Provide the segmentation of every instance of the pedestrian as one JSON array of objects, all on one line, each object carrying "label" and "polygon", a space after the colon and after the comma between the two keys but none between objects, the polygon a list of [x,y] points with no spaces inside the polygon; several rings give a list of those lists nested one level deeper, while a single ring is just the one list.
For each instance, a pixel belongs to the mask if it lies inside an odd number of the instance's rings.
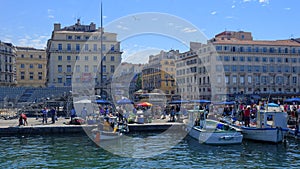
[{"label": "pedestrian", "polygon": [[24,125],[24,126],[27,125],[28,127],[27,116],[23,113],[21,113],[19,119],[19,126]]},{"label": "pedestrian", "polygon": [[244,119],[245,127],[250,127],[250,116],[251,110],[250,112],[250,107],[247,107],[244,111]]},{"label": "pedestrian", "polygon": [[55,122],[56,110],[53,106],[50,111],[51,118],[52,120],[52,124],[56,123]]},{"label": "pedestrian", "polygon": [[76,116],[76,112],[74,108],[72,108],[71,111],[71,121],[73,121],[73,120]]},{"label": "pedestrian", "polygon": [[48,116],[47,117],[48,111],[46,107],[44,107],[43,111],[42,109],[43,118],[42,122],[43,124],[47,124],[47,120]]}]

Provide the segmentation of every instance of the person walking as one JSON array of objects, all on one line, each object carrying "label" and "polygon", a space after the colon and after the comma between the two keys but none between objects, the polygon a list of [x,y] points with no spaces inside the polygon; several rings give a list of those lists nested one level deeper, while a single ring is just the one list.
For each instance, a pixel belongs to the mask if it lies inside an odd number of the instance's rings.
[{"label": "person walking", "polygon": [[50,111],[51,118],[52,120],[52,124],[56,123],[55,122],[56,110],[53,106]]}]

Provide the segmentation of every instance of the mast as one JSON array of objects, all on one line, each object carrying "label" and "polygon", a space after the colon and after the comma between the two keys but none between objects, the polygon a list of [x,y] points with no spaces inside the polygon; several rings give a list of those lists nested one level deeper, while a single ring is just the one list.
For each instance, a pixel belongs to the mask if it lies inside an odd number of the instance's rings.
[{"label": "mast", "polygon": [[101,49],[100,56],[100,60],[101,58],[100,65],[100,86],[101,84],[100,89],[100,95],[102,99],[103,95],[102,97],[103,93],[103,47],[102,49],[103,43],[103,23],[102,8],[102,2],[101,0],[101,4],[100,9],[101,7],[100,16],[101,18],[100,19],[101,23],[100,21],[101,25],[100,26],[101,31],[100,36],[100,51]]}]

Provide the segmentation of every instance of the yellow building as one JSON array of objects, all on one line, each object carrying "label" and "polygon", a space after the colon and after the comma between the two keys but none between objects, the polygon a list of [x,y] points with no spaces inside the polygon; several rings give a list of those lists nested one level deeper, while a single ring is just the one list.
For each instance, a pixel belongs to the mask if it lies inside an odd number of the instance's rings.
[{"label": "yellow building", "polygon": [[171,96],[175,94],[176,87],[175,76],[175,59],[179,52],[180,51],[176,51],[172,50],[168,52],[161,51],[158,55],[153,55],[149,56],[149,61],[148,65],[146,65],[142,71],[142,87],[143,89],[149,91],[147,92],[152,92],[153,90],[158,89],[166,95],[169,100]]},{"label": "yellow building", "polygon": [[37,49],[30,47],[16,47],[16,51],[17,55],[16,60],[16,66],[17,82],[17,86],[36,87],[45,87],[47,74],[47,64],[46,51],[42,49]]}]

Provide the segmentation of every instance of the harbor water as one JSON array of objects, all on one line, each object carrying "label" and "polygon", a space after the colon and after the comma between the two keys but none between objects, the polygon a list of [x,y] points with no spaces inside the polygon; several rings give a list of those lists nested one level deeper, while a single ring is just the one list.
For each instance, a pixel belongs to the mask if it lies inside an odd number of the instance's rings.
[{"label": "harbor water", "polygon": [[[289,139],[286,144],[278,144],[260,143],[249,141],[243,141],[242,145],[216,146],[204,145],[187,136],[169,149],[162,149],[161,153],[156,154],[149,156],[144,156],[152,151],[165,147],[164,144],[170,144],[169,139],[174,136],[170,133],[162,135],[159,133],[133,133],[129,134],[130,139],[123,138],[119,140],[108,141],[112,148],[124,148],[117,154],[110,151],[95,143],[86,135],[32,135],[1,137],[0,142],[0,158],[1,168],[284,168],[298,168],[300,164],[300,140]],[[146,142],[145,139],[156,139],[158,143]],[[127,149],[128,145],[133,145],[131,149]]]}]

